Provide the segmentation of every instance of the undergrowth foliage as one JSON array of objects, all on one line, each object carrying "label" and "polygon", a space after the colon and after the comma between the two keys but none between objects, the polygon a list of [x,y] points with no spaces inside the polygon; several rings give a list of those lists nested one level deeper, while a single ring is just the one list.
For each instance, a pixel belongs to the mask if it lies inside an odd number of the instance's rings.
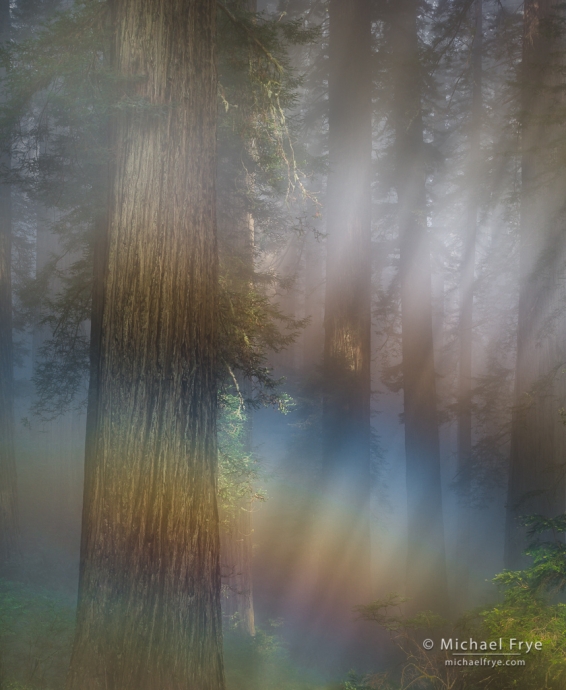
[{"label": "undergrowth foliage", "polygon": [[[526,553],[534,560],[529,568],[519,571],[503,571],[494,578],[494,582],[503,592],[503,600],[494,606],[470,611],[452,625],[425,611],[410,619],[403,615],[402,606],[407,600],[395,594],[357,609],[360,616],[385,628],[401,653],[401,661],[394,671],[362,678],[355,676],[345,683],[344,690],[366,690],[373,687],[388,690],[406,690],[410,687],[421,690],[562,690],[566,685],[566,605],[559,596],[566,590],[566,548],[563,536],[566,532],[566,513],[551,519],[536,515],[523,518],[533,540]],[[542,643],[540,651],[534,649],[516,658],[525,659],[525,665],[508,665],[505,658],[500,665],[455,666],[444,663],[453,658],[450,651],[435,644],[433,651],[425,650],[422,642],[429,635],[436,638],[483,641],[499,643],[501,638],[507,646],[510,640]]]},{"label": "undergrowth foliage", "polygon": [[[0,580],[0,690],[61,690],[64,686],[70,656],[75,620],[75,607],[57,594],[41,588]],[[278,621],[273,621],[264,629],[257,629],[255,637],[242,635],[230,630],[226,631],[224,649],[228,690],[324,690],[322,683],[314,677],[295,667],[291,661],[278,629]]]},{"label": "undergrowth foliage", "polygon": [[231,631],[226,631],[224,648],[227,690],[330,690],[316,675],[296,667],[291,660],[284,642],[278,631],[279,621],[271,621],[266,628],[257,630],[255,637],[243,636]]}]

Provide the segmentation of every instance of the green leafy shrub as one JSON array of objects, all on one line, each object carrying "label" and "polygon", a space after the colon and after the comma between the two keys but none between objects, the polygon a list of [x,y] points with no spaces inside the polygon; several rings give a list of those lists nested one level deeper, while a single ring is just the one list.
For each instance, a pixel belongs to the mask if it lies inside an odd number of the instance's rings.
[{"label": "green leafy shrub", "polygon": [[[413,618],[403,617],[401,610],[404,599],[396,595],[359,608],[360,617],[375,622],[388,630],[393,641],[402,653],[402,663],[390,673],[361,678],[354,676],[343,685],[344,690],[367,690],[372,687],[387,690],[510,690],[564,690],[566,686],[566,604],[559,600],[566,587],[566,546],[561,536],[566,532],[566,514],[550,519],[537,515],[524,518],[533,541],[526,553],[533,559],[532,566],[520,571],[505,571],[494,577],[494,583],[503,590],[503,600],[497,605],[470,612],[461,618],[450,629],[440,620],[434,620],[426,611]],[[509,640],[541,643],[541,648],[516,656],[491,656],[486,658],[497,660],[496,665],[456,666],[445,663],[454,658],[447,649],[424,650],[422,631],[436,627],[442,628],[442,637],[488,643],[503,640],[504,649],[509,649]]]},{"label": "green leafy shrub", "polygon": [[466,688],[493,688],[497,690],[563,690],[566,686],[566,605],[559,600],[561,594],[566,588],[566,546],[560,536],[566,532],[566,514],[550,519],[535,515],[524,519],[533,541],[526,553],[534,559],[531,567],[521,571],[505,571],[495,577],[494,582],[504,589],[504,598],[502,603],[479,613],[475,635],[483,635],[482,639],[511,639],[542,642],[542,649],[524,655],[525,665],[519,668],[503,665],[491,671],[489,677],[486,671],[472,671]]}]

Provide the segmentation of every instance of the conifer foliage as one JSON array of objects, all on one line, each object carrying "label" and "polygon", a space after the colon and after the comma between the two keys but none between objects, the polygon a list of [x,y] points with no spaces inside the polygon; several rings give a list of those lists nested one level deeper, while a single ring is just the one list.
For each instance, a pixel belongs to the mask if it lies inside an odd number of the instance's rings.
[{"label": "conifer foliage", "polygon": [[[0,7],[0,577],[28,576],[33,546],[28,429],[38,434],[69,412],[86,415],[86,455],[78,611],[67,690],[224,690],[222,626],[233,649],[247,650],[243,667],[269,653],[285,656],[266,626],[272,610],[285,616],[282,628],[296,657],[321,668],[378,665],[374,650],[388,657],[393,642],[408,663],[376,675],[351,675],[344,688],[392,688],[563,687],[564,647],[557,639],[565,611],[551,597],[564,589],[565,314],[564,6],[555,0],[431,0],[288,0],[277,5],[246,0],[20,0]],[[495,672],[447,670],[445,655],[423,649],[419,631],[445,625],[457,635],[532,635],[543,625],[545,652],[521,679],[508,668]],[[18,626],[12,615],[32,585],[0,582],[0,611],[11,611],[0,637],[17,651]],[[389,632],[377,647],[351,608]],[[15,469],[26,478],[19,536]],[[496,577],[501,605],[486,604],[493,575],[502,570],[504,555],[509,569]],[[12,681],[14,662],[0,660],[0,688]],[[280,687],[262,668],[247,683]],[[377,435],[384,438],[379,468],[372,457]],[[50,675],[42,672],[29,686],[48,688]],[[474,603],[481,611],[455,619]]]}]

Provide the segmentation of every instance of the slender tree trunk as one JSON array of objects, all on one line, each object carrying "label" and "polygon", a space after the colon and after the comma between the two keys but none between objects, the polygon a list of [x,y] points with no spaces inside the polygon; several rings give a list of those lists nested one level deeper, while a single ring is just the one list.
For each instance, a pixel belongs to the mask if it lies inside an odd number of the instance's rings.
[{"label": "slender tree trunk", "polygon": [[253,600],[252,561],[252,505],[251,500],[242,500],[236,508],[236,513],[227,528],[221,532],[221,541],[223,592],[223,615],[241,632],[251,636],[255,636],[255,624]]},{"label": "slender tree trunk", "polygon": [[[239,501],[233,516],[221,531],[221,565],[223,592],[222,604],[223,616],[234,621],[239,631],[251,636],[255,635],[252,568],[252,497],[242,497]],[[244,167],[238,166],[239,172],[235,180],[227,181],[226,198],[219,198],[219,234],[220,240],[230,234],[230,227],[235,235],[227,239],[225,251],[239,259],[241,276],[236,276],[237,284],[236,289],[250,289],[254,274],[255,230],[254,218],[247,207],[245,198],[254,182]],[[245,432],[244,451],[251,454],[253,442],[253,409],[245,409]],[[244,10],[253,13],[257,12],[257,0],[241,0],[241,5]],[[244,398],[249,399],[252,394],[250,382],[243,379],[239,383]],[[234,188],[233,182],[240,185],[240,189]],[[245,146],[252,146],[252,142],[245,142]],[[233,168],[227,164],[228,171]]]},{"label": "slender tree trunk", "polygon": [[[221,540],[222,606],[224,619],[241,632],[250,635],[255,635],[252,574],[252,504],[251,495],[238,498],[236,507],[226,512],[221,509]],[[245,196],[251,183],[243,169],[230,180],[224,179],[218,190],[218,227],[221,263],[225,264],[224,270],[231,290],[247,292],[252,286],[254,270],[254,219],[247,207]],[[253,425],[252,409],[245,408],[243,451],[252,454]],[[250,382],[239,375],[239,386],[244,400],[250,399],[252,394]],[[219,166],[229,171],[234,171],[233,161],[220,159]]]},{"label": "slender tree trunk", "polygon": [[304,303],[305,317],[310,319],[304,331],[303,348],[303,366],[304,376],[308,377],[312,375],[316,368],[320,366],[323,349],[324,287],[324,262],[321,244],[314,235],[309,235],[306,240],[305,257],[305,294]]},{"label": "slender tree trunk", "polygon": [[110,1],[113,36],[111,60],[114,71],[124,79],[123,109],[116,109],[110,132],[111,168],[106,236],[102,245],[102,292],[95,298],[92,353],[96,360],[90,398],[77,627],[67,685],[68,690],[219,690],[224,687],[221,640],[219,544],[216,498],[216,314],[217,264],[214,181],[215,173],[216,78],[214,60],[215,4],[210,0]]},{"label": "slender tree trunk", "polygon": [[558,0],[527,0],[525,4],[522,65],[522,170],[520,248],[520,286],[515,389],[515,404],[512,421],[510,471],[507,507],[505,558],[507,568],[520,568],[528,561],[522,554],[527,545],[525,531],[520,522],[520,515],[537,514],[552,517],[565,511],[564,455],[566,448],[566,432],[560,423],[558,409],[564,405],[565,388],[562,371],[566,358],[566,318],[563,307],[565,297],[563,279],[566,180],[563,172],[556,163],[564,129],[551,123],[557,106],[564,108],[562,91],[555,88],[563,86],[562,67],[557,58],[557,28],[553,21],[553,13],[558,10]]},{"label": "slender tree trunk", "polygon": [[[253,599],[252,560],[252,536],[253,532],[252,515],[252,497],[246,496],[238,500],[233,513],[221,531],[221,566],[223,591],[222,604],[223,616],[240,632],[251,636],[255,636],[255,623]],[[244,451],[251,452],[253,427],[251,410],[246,410]],[[251,394],[250,385],[243,380],[241,387],[244,396],[248,398]]]},{"label": "slender tree trunk", "polygon": [[400,262],[402,329],[402,369],[403,373],[408,529],[407,591],[413,609],[429,609],[442,614],[448,611],[448,601],[441,485],[438,423],[436,412],[436,390],[433,345],[430,251],[426,218],[425,168],[421,108],[421,79],[418,49],[417,18],[419,0],[396,0],[393,10],[392,41],[395,86],[394,109],[396,144],[396,181],[398,200],[398,223],[400,238]]},{"label": "slender tree trunk", "polygon": [[[3,183],[0,187],[0,574],[8,560],[18,551],[18,526],[16,474],[14,440],[13,377],[12,308],[11,253],[12,228],[11,191],[9,184]],[[10,36],[10,3],[6,0],[0,2],[0,43],[6,42]],[[0,166],[4,174],[10,169],[10,153],[5,151],[0,156]]]},{"label": "slender tree trunk", "polygon": [[325,333],[324,351],[323,444],[321,499],[326,532],[322,541],[319,616],[323,635],[331,634],[332,627],[351,626],[353,605],[367,602],[371,597],[370,561],[370,375],[371,283],[371,165],[372,135],[371,16],[369,0],[330,0],[329,77],[329,170],[326,205],[327,240],[326,290],[324,323]]},{"label": "slender tree trunk", "polygon": [[468,595],[471,514],[470,509],[470,466],[472,450],[472,370],[474,284],[476,243],[479,203],[481,126],[482,114],[482,61],[483,39],[483,0],[475,0],[474,6],[475,20],[475,28],[472,52],[472,101],[469,144],[470,148],[468,176],[469,194],[461,270],[459,336],[460,346],[459,391],[459,405],[457,438],[459,483],[461,490],[461,501],[459,515],[458,544],[458,609],[465,609]]}]

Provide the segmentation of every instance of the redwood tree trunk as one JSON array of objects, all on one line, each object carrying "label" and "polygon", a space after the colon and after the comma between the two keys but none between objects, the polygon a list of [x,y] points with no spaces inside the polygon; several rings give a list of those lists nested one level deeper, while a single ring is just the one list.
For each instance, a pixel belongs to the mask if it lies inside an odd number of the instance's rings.
[{"label": "redwood tree trunk", "polygon": [[320,492],[324,534],[321,544],[321,574],[319,590],[321,635],[328,635],[334,626],[343,635],[353,620],[352,605],[369,602],[371,595],[370,568],[370,379],[371,277],[371,167],[372,135],[371,17],[369,0],[331,0],[329,7],[330,32],[329,43],[329,170],[327,193],[327,254],[325,314],[322,483]]},{"label": "redwood tree trunk", "polygon": [[[17,552],[18,544],[17,495],[14,443],[13,375],[12,312],[11,257],[12,222],[11,211],[11,192],[9,184],[0,184],[0,573],[9,558]],[[0,43],[10,40],[10,4],[5,0],[0,3]],[[0,165],[3,173],[8,172],[10,165],[10,154],[5,152],[0,155]]]},{"label": "redwood tree trunk", "polygon": [[396,157],[396,183],[398,199],[398,224],[400,239],[400,268],[402,323],[402,355],[408,520],[407,593],[414,609],[429,609],[441,614],[447,612],[448,602],[440,466],[438,422],[436,412],[436,391],[433,346],[430,252],[426,216],[425,168],[421,108],[421,80],[418,50],[417,17],[419,0],[396,0],[393,10],[391,39],[394,65],[394,114]]},{"label": "redwood tree trunk", "polygon": [[221,645],[219,543],[216,498],[216,326],[217,255],[215,225],[215,160],[216,78],[214,62],[215,3],[210,0],[111,0],[112,66],[124,91],[121,108],[115,109],[110,134],[111,162],[107,227],[102,247],[102,291],[96,304],[92,354],[95,359],[89,408],[78,618],[67,690],[221,690],[224,686]]},{"label": "redwood tree trunk", "polygon": [[470,467],[472,451],[472,387],[473,310],[476,243],[479,203],[481,126],[482,112],[482,61],[483,39],[483,0],[475,0],[474,6],[475,18],[475,31],[472,52],[472,101],[469,142],[469,166],[468,173],[469,195],[463,249],[460,290],[460,307],[459,330],[460,351],[459,366],[459,405],[457,439],[459,484],[461,490],[458,533],[458,607],[461,611],[466,608],[468,589],[471,516],[470,509]]},{"label": "redwood tree trunk", "polygon": [[557,155],[563,136],[563,127],[551,123],[557,107],[564,108],[562,67],[556,55],[557,45],[556,25],[552,26],[552,18],[559,5],[558,0],[527,0],[525,4],[522,67],[522,170],[520,248],[520,287],[515,388],[515,404],[512,421],[510,471],[507,511],[505,555],[506,567],[513,569],[522,567],[528,562],[522,553],[527,546],[525,531],[519,521],[520,515],[537,514],[553,517],[565,511],[564,455],[566,451],[566,431],[560,423],[558,411],[564,404],[566,388],[562,371],[566,358],[566,320],[563,314],[565,294],[563,278],[566,180]]}]

